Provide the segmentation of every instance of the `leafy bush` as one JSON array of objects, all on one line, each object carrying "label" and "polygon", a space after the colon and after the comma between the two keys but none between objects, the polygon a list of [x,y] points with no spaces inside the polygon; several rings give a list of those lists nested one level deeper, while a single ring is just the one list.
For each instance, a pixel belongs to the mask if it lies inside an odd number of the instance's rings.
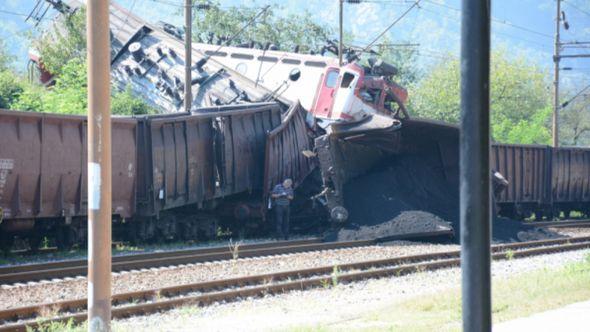
[{"label": "leafy bush", "polygon": [[22,84],[23,88],[22,92],[16,100],[11,104],[10,109],[24,111],[43,112],[44,107],[43,97],[47,93],[44,87],[38,85],[32,84]]},{"label": "leafy bush", "polygon": [[87,104],[87,81],[86,62],[75,59],[63,66],[61,75],[56,79],[56,83],[43,97],[43,112],[62,114],[86,114]]},{"label": "leafy bush", "polygon": [[153,114],[157,112],[147,105],[144,101],[134,96],[133,95],[130,87],[127,87],[124,91],[115,93],[111,100],[111,109],[113,115],[136,115]]},{"label": "leafy bush", "polygon": [[0,108],[10,109],[12,105],[19,97],[22,93],[24,89],[21,83],[16,76],[11,71],[6,70],[1,72],[0,73]]},{"label": "leafy bush", "polygon": [[56,75],[61,75],[71,61],[75,61],[79,62],[86,57],[86,19],[85,8],[83,7],[72,15],[66,16],[60,16],[54,27],[47,32],[42,33],[40,37],[32,35],[32,45],[38,50],[43,61],[44,67],[50,72]]}]

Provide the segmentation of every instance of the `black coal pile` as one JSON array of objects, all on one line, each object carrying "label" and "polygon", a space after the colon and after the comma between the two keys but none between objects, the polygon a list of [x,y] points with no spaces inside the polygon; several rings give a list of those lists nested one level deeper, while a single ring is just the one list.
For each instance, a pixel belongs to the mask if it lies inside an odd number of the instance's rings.
[{"label": "black coal pile", "polygon": [[391,220],[371,226],[360,226],[341,229],[337,234],[337,238],[342,241],[359,240],[364,240],[380,238],[381,239],[397,235],[421,233],[435,231],[452,230],[451,224],[430,213],[422,211],[404,211]]},{"label": "black coal pile", "polygon": [[369,239],[412,233],[419,233],[439,230],[443,228],[458,229],[458,225],[453,222],[458,219],[458,188],[448,184],[441,169],[429,166],[434,164],[418,155],[410,155],[406,154],[385,159],[363,175],[349,181],[344,187],[344,203],[349,213],[348,224],[334,234],[330,234],[327,238],[340,240]]},{"label": "black coal pile", "polygon": [[517,235],[519,241],[531,241],[562,238],[568,237],[564,235],[544,228],[534,228],[527,230],[519,231]]},{"label": "black coal pile", "polygon": [[[397,225],[396,220],[410,220],[400,229],[405,232],[413,227],[416,232],[424,232],[437,229],[441,222],[449,224],[454,229],[456,241],[460,240],[459,211],[459,191],[458,184],[448,180],[442,167],[437,167],[437,160],[433,160],[431,156],[404,154],[390,157],[379,164],[371,171],[348,182],[344,187],[345,206],[349,213],[349,224],[338,232],[337,238],[342,240],[347,239],[362,239],[369,233],[393,235],[394,230],[385,230],[389,226]],[[492,229],[493,242],[508,242],[519,241],[518,233],[531,229],[525,227],[519,222],[499,217],[494,223]]]},{"label": "black coal pile", "polygon": [[516,221],[508,218],[500,217],[495,217],[492,226],[492,241],[495,243],[516,242],[524,241],[526,240],[521,239],[519,235],[520,233],[530,231],[532,228],[522,225],[521,221]]}]

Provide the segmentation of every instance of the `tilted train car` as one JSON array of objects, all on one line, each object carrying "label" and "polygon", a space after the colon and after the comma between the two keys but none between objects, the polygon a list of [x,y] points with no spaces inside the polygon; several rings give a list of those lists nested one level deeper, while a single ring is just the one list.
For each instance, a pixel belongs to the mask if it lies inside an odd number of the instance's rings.
[{"label": "tilted train car", "polygon": [[[230,215],[244,219],[263,213],[264,194],[278,175],[286,174],[300,180],[315,166],[307,161],[298,170],[291,167],[291,160],[298,160],[297,152],[311,148],[303,112],[298,104],[290,108],[285,119],[281,123],[281,107],[275,103],[264,103],[205,108],[199,109],[199,113],[132,117],[114,117],[112,121],[113,150],[113,211],[114,232],[125,232],[127,238],[150,239],[158,236],[166,238],[182,234],[185,239],[214,234],[217,220],[209,212],[222,203]],[[83,242],[86,235],[87,190],[86,185],[86,118],[82,116],[66,116],[49,114],[0,110],[0,206],[1,210],[0,241],[4,247],[10,245],[13,235],[17,234],[28,237],[34,247],[44,236],[55,237],[61,245]],[[265,166],[282,154],[295,156],[287,162],[275,164],[271,170]],[[268,152],[267,144],[273,148]]]},{"label": "tilted train car", "polygon": [[137,217],[142,222],[136,222],[133,229],[130,233],[141,238],[150,238],[157,234],[170,238],[177,233],[188,239],[195,238],[199,235],[214,235],[216,217],[200,215],[195,223],[195,208],[214,208],[218,199],[241,193],[261,192],[263,181],[263,169],[266,134],[281,123],[281,113],[278,104],[253,104],[242,106],[225,106],[211,113],[206,109],[199,109],[199,113],[191,114],[179,114],[139,118],[138,128],[140,147],[138,156],[142,159],[139,164],[140,180],[137,187],[138,202],[137,207]]},{"label": "tilted train car", "polygon": [[491,169],[500,172],[508,181],[508,187],[496,197],[496,202],[499,208],[499,214],[516,219],[522,219],[530,217],[534,214],[536,219],[561,217],[561,213],[568,218],[571,211],[578,211],[586,214],[590,214],[590,148],[566,147],[553,148],[549,146],[535,145],[524,145],[494,144],[492,148]]}]

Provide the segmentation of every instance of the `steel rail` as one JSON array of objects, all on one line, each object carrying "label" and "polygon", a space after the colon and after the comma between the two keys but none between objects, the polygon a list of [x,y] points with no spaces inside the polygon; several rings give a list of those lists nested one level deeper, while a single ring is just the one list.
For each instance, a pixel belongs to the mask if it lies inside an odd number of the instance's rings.
[{"label": "steel rail", "polygon": [[[60,251],[59,247],[51,246],[53,247],[38,248],[35,253],[35,250],[27,249],[20,249],[12,250],[11,249],[10,254],[17,255],[21,255],[23,256],[39,254],[52,253]],[[121,245],[124,243],[120,241],[113,241],[112,244],[113,248],[117,246],[117,245]]]},{"label": "steel rail", "polygon": [[[197,250],[187,252],[181,251],[167,253],[162,253],[120,256],[113,260],[112,267],[113,272],[127,271],[131,270],[157,267],[178,265],[220,260],[227,260],[235,258],[228,247],[222,247],[217,250],[203,250],[204,252]],[[11,267],[5,268],[0,272],[0,284],[8,284],[12,283],[86,275],[87,271],[87,264],[85,260],[76,264],[71,264],[66,261],[62,262],[18,266],[13,268],[17,271],[11,271]],[[239,258],[244,258],[283,254],[311,251],[338,249],[362,246],[374,245],[376,241],[370,240],[339,242],[315,242],[309,241],[298,241],[278,242],[266,245],[255,245],[240,248],[238,252]]]},{"label": "steel rail", "polygon": [[[214,246],[216,247],[195,248],[183,249],[168,251],[151,252],[116,256],[113,257],[113,263],[121,262],[154,258],[160,258],[182,256],[196,254],[206,254],[213,253],[228,252],[228,246]],[[69,267],[86,266],[88,259],[76,259],[74,260],[66,260],[41,263],[28,264],[0,267],[0,275],[10,273],[52,269]],[[268,248],[277,246],[307,244],[319,243],[322,241],[318,238],[290,241],[269,242],[250,244],[246,244],[239,246],[246,250],[253,249]]]},{"label": "steel rail", "polygon": [[[443,230],[430,232],[413,233],[369,240],[362,240],[338,242],[323,242],[318,238],[304,240],[284,241],[242,245],[237,252],[239,258],[245,258],[294,253],[324,250],[329,250],[372,245],[382,242],[397,240],[413,240],[442,237],[452,235],[453,231]],[[234,259],[233,254],[227,246],[191,249],[119,256],[112,257],[112,271],[117,272],[148,268],[196,263],[210,261]],[[87,260],[67,260],[54,262],[0,267],[0,284],[6,284],[87,275]]]},{"label": "steel rail", "polygon": [[590,227],[590,220],[586,219],[587,220],[573,220],[551,221],[543,221],[523,222],[522,225],[527,226],[533,227],[548,228],[563,228],[570,227],[575,228],[580,227]]},{"label": "steel rail", "polygon": [[[205,305],[220,301],[230,301],[245,297],[282,293],[292,290],[299,290],[331,284],[335,277],[339,283],[380,277],[405,275],[417,272],[460,266],[460,250],[452,251],[399,257],[331,266],[327,266],[212,281],[113,295],[112,300],[114,307],[112,311],[113,318],[121,318],[174,308],[180,305],[194,304]],[[0,331],[25,331],[27,323],[32,327],[51,322],[65,322],[71,319],[76,323],[86,320],[86,298],[17,308],[0,311],[0,318],[5,324],[0,326]],[[500,260],[590,248],[590,237],[576,237],[576,238],[536,241],[493,246],[492,259]],[[53,312],[58,315],[62,311],[65,315],[41,321],[23,321],[37,318],[42,312]],[[145,301],[139,304],[129,304],[137,301]],[[334,274],[335,269],[338,273]]]}]

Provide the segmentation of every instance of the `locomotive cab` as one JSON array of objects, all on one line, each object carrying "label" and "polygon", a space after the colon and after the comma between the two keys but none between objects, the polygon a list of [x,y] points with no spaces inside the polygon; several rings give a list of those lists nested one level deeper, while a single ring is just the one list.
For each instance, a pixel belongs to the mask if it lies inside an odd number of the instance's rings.
[{"label": "locomotive cab", "polygon": [[[323,119],[347,121],[356,121],[360,120],[368,115],[377,113],[389,116],[398,117],[400,109],[407,117],[404,104],[407,99],[407,91],[396,83],[382,76],[366,75],[366,70],[356,64],[349,64],[341,68],[335,67],[328,67],[320,82],[311,112],[316,117]],[[391,106],[397,103],[397,108]]]}]

